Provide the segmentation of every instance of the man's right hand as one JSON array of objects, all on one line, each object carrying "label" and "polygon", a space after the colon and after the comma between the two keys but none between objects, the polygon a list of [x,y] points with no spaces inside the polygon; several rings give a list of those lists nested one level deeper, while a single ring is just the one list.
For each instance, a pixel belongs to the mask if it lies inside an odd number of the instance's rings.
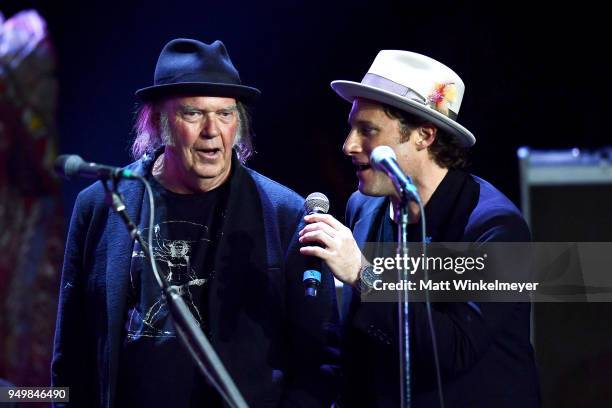
[{"label": "man's right hand", "polygon": [[352,234],[351,230],[344,225],[329,214],[314,214],[303,217],[308,224],[299,233],[300,237],[299,242],[303,244],[318,244],[322,246],[313,245],[301,247],[300,251],[303,255],[314,256],[319,258],[326,262],[331,271],[337,279],[347,284],[354,285],[358,282],[360,270],[362,265],[362,254]]}]

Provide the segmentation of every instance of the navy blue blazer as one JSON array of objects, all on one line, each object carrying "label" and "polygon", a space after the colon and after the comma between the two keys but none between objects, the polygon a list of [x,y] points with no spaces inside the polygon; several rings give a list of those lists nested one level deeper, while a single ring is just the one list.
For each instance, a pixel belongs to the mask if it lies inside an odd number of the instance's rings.
[{"label": "navy blue blazer", "polygon": [[[304,258],[298,251],[297,233],[303,226],[303,199],[293,191],[241,165],[234,156],[229,195],[222,237],[215,258],[216,279],[211,283],[209,299],[211,342],[250,407],[297,407],[328,406],[337,393],[336,378],[338,361],[337,312],[333,279],[329,272],[323,275],[321,289],[317,298],[305,298],[301,280],[304,269]],[[129,274],[133,244],[120,217],[105,206],[102,183],[97,182],[80,193],[76,201],[69,230],[64,261],[52,367],[52,385],[70,387],[70,406],[112,407],[115,396],[119,351],[123,335]],[[137,181],[125,180],[119,186],[131,218],[142,231],[148,220],[149,209],[143,186]],[[151,168],[151,158],[127,166],[133,171],[144,175]]]},{"label": "navy blue blazer", "polygon": [[[533,350],[530,341],[530,303],[471,303],[432,303],[433,321],[437,338],[446,407],[539,407],[539,389]],[[346,286],[343,295],[343,371],[345,375],[343,398],[344,407],[400,407],[399,389],[400,383],[397,319],[397,304],[361,302],[359,295]],[[505,196],[486,181],[458,170],[450,170],[432,196],[425,209],[427,220],[427,235],[437,242],[530,242],[530,232],[519,211]],[[413,407],[439,407],[430,334],[424,303],[410,303],[411,363]],[[388,200],[383,197],[370,197],[355,191],[347,204],[347,222],[358,244],[374,240],[379,227],[376,222],[388,213]]]}]

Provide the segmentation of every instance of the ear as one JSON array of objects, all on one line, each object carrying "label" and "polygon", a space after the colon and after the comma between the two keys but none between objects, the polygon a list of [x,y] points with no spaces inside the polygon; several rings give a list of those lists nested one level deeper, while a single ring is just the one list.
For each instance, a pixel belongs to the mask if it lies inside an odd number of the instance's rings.
[{"label": "ear", "polygon": [[417,150],[421,150],[427,148],[434,142],[437,135],[437,129],[432,123],[426,122],[419,126],[417,130],[417,135],[416,142]]}]

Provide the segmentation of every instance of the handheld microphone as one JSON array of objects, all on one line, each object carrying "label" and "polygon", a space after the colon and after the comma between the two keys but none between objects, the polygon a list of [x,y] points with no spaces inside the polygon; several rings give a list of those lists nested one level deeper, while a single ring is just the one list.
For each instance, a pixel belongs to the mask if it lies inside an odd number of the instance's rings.
[{"label": "handheld microphone", "polygon": [[[306,263],[307,269],[303,274],[303,280],[305,291],[305,296],[310,297],[315,297],[321,282],[321,262],[318,258],[311,256],[307,256]],[[325,214],[328,212],[330,204],[328,199],[324,194],[317,192],[309,194],[304,204],[306,212],[309,215],[318,213],[321,214]]]},{"label": "handheld microphone", "polygon": [[401,169],[397,161],[396,153],[388,146],[379,146],[372,150],[370,158],[370,163],[375,169],[386,173],[393,183],[400,196],[406,196],[406,198],[412,198],[417,201],[420,201],[420,197],[416,188],[409,177]]},{"label": "handheld microphone", "polygon": [[59,175],[67,179],[77,176],[79,177],[105,179],[114,178],[125,178],[132,179],[137,177],[131,171],[117,167],[103,165],[90,162],[85,162],[79,155],[61,155],[55,160],[54,165],[55,172]]}]

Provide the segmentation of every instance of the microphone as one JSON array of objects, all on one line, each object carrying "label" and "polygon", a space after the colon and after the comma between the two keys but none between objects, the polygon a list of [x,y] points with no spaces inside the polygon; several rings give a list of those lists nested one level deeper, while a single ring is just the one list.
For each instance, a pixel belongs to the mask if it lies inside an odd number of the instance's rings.
[{"label": "microphone", "polygon": [[417,201],[420,201],[420,197],[416,188],[409,177],[401,169],[397,161],[396,153],[388,146],[383,146],[385,145],[374,148],[370,156],[370,163],[375,169],[386,173],[387,175],[392,181],[396,189],[400,195],[410,197]]},{"label": "microphone", "polygon": [[[307,256],[306,263],[307,269],[303,274],[303,280],[305,291],[305,296],[310,297],[315,297],[321,282],[321,262],[317,257]],[[328,212],[330,204],[328,199],[323,193],[315,192],[307,196],[304,205],[307,215],[316,214],[325,214]]]},{"label": "microphone", "polygon": [[61,155],[54,161],[54,169],[57,174],[67,179],[70,179],[75,176],[89,178],[107,179],[112,178],[123,178],[132,179],[137,178],[135,174],[128,170],[117,167],[103,165],[90,162],[85,162],[79,155]]}]

